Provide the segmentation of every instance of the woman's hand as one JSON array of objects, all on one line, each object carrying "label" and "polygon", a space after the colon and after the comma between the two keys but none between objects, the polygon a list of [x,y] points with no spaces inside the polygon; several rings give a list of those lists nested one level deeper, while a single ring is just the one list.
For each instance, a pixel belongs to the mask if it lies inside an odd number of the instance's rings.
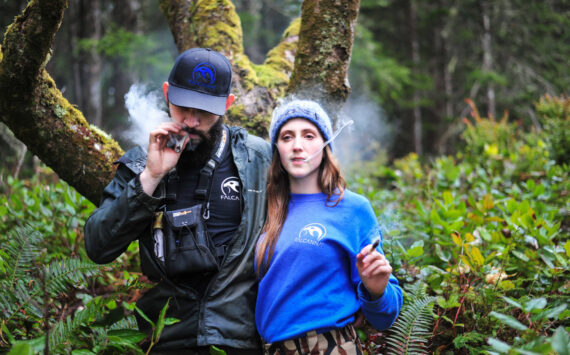
[{"label": "woman's hand", "polygon": [[356,256],[357,260],[356,264],[358,272],[363,283],[373,300],[377,299],[382,296],[388,283],[390,276],[392,272],[392,268],[386,257],[376,250],[372,250],[372,244],[369,244],[362,249]]}]

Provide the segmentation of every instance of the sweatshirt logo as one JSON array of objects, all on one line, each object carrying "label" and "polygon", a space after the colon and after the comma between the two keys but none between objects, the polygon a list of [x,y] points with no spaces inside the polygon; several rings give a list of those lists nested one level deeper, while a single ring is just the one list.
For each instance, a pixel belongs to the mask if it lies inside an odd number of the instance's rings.
[{"label": "sweatshirt logo", "polygon": [[322,224],[318,223],[312,223],[303,227],[299,233],[299,234],[295,241],[308,244],[315,245],[320,245],[320,241],[326,236],[326,228]]},{"label": "sweatshirt logo", "polygon": [[239,178],[232,176],[224,179],[221,185],[221,191],[222,193],[220,197],[223,200],[239,200],[240,188]]}]

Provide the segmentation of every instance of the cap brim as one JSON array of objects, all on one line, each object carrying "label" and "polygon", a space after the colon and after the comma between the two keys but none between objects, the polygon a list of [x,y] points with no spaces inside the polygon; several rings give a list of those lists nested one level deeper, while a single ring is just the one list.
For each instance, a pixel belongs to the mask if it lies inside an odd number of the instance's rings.
[{"label": "cap brim", "polygon": [[195,91],[180,88],[170,84],[168,91],[168,99],[171,104],[178,106],[200,109],[220,116],[225,114],[226,108],[227,97],[223,96],[215,96],[202,93]]}]

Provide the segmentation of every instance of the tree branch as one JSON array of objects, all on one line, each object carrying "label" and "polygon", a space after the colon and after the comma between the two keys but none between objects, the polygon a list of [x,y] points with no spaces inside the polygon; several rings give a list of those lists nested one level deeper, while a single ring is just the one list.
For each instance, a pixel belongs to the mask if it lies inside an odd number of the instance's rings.
[{"label": "tree branch", "polygon": [[[229,0],[206,0],[193,2],[189,0],[160,0],[160,7],[166,17],[179,51],[198,46],[218,50],[229,58],[234,72],[232,91],[238,99],[225,116],[230,124],[243,126],[253,133],[266,138],[271,114],[277,99],[287,91],[297,93],[319,87],[316,98],[334,102],[333,113],[343,104],[349,93],[347,74],[359,1],[337,0],[332,3],[322,1],[308,0],[303,4],[302,21],[295,20],[285,32],[279,44],[270,51],[263,65],[254,65],[243,52],[241,23],[233,5]],[[124,153],[117,142],[95,127],[89,125],[81,113],[64,98],[45,69],[52,43],[68,5],[67,0],[31,0],[28,6],[7,30],[0,54],[0,118],[27,147],[63,179],[91,201],[97,204],[105,186],[112,178],[114,171],[113,162]],[[297,43],[303,46],[301,55],[297,55]],[[291,75],[297,80],[290,82]]]},{"label": "tree branch", "polygon": [[2,60],[0,64],[0,110],[3,114],[0,118],[27,147],[63,179],[94,203],[99,201],[102,190],[113,174],[113,163],[122,153],[120,147],[111,139],[97,129],[89,126],[81,112],[72,106],[62,95],[45,69],[51,45],[62,20],[64,11],[67,7],[67,0],[33,0],[24,11],[7,30],[2,48]]}]

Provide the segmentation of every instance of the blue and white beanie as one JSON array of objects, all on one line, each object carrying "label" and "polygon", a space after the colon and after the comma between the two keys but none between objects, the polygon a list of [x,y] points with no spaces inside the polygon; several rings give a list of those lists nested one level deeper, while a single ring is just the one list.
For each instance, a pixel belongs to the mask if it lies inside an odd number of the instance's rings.
[{"label": "blue and white beanie", "polygon": [[[273,112],[271,124],[270,123],[269,136],[273,150],[275,150],[277,137],[278,133],[283,125],[290,119],[299,118],[303,118],[308,120],[317,126],[323,136],[325,142],[331,138],[332,134],[332,127],[331,120],[327,114],[319,104],[313,101],[305,100],[293,100],[277,107]],[[332,144],[329,145],[332,151]]]}]

